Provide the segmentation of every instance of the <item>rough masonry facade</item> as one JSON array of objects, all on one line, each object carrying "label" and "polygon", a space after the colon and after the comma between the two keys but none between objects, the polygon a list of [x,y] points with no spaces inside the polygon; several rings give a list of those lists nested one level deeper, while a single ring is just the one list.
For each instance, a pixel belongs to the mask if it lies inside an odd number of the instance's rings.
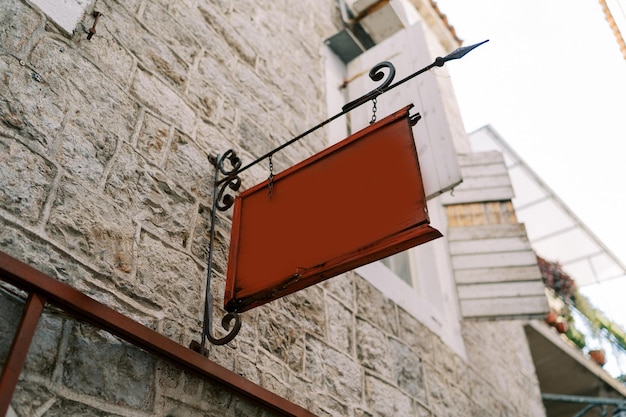
[{"label": "rough masonry facade", "polygon": [[[4,0],[0,6],[0,249],[185,346],[200,338],[213,172],[207,157],[233,148],[248,162],[326,118],[323,41],[339,29],[339,14],[334,0],[234,1],[131,1],[97,0],[94,8],[103,14],[91,41],[85,37],[94,20],[88,12],[71,37],[66,35],[26,0]],[[353,272],[243,314],[243,331],[230,345],[210,348],[208,358],[321,416],[543,416],[536,376],[520,322],[463,323],[467,358],[460,357],[423,325]],[[11,405],[17,416],[272,416],[219,386],[183,372],[114,337],[53,309],[46,309]],[[0,292],[0,361],[4,362],[23,303],[22,294],[7,287]],[[230,230],[229,212],[218,215],[215,295],[217,309],[222,299]],[[326,143],[322,130],[273,157],[277,172],[322,149]],[[267,166],[260,164],[243,175],[245,188],[267,178]]]}]

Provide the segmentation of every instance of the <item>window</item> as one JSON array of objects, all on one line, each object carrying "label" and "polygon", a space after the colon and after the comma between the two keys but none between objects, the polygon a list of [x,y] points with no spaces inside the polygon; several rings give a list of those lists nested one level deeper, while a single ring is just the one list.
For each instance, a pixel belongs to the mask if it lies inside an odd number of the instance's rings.
[{"label": "window", "polygon": [[[455,282],[446,238],[440,238],[420,246],[357,269],[357,273],[438,335],[459,354],[465,356],[461,334]],[[439,83],[449,82],[448,78],[426,73],[402,86],[380,96],[377,101],[377,120],[411,103],[415,104],[415,112],[422,114],[423,118],[413,129],[427,196],[429,213],[433,227],[445,232],[447,225],[447,217],[438,195],[461,182],[454,143]],[[396,82],[434,61],[428,50],[427,36],[421,21],[391,36],[346,64],[328,48],[326,68],[327,72],[327,100],[329,116],[335,115],[345,103],[359,97],[375,88],[377,84],[368,77],[369,70],[380,61],[391,61],[396,68]],[[372,105],[367,103],[327,126],[327,133],[333,143],[367,126],[371,118]]]},{"label": "window", "polygon": [[413,269],[411,266],[411,259],[409,251],[404,251],[381,260],[382,264],[384,265],[393,273],[409,285],[413,286]]},{"label": "window", "polygon": [[63,1],[61,2],[53,0],[33,0],[32,2],[37,6],[55,23],[63,30],[69,34],[73,33],[77,25],[82,18],[87,9],[91,6],[94,0],[79,0]]}]

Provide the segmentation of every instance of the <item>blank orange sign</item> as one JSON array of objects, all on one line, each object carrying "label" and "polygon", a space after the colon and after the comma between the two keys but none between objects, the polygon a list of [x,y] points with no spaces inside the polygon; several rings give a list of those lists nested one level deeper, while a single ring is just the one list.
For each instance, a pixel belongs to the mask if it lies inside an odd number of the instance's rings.
[{"label": "blank orange sign", "polygon": [[225,296],[225,310],[241,312],[258,306],[355,268],[442,236],[440,232],[429,226],[423,185],[409,117],[410,105],[274,177],[271,195],[268,180],[242,193],[235,201]]}]

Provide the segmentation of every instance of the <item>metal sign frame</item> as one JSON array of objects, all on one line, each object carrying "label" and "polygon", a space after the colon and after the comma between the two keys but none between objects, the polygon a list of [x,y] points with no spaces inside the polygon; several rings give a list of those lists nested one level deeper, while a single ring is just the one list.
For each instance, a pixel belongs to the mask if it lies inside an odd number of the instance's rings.
[{"label": "metal sign frame", "polygon": [[[213,312],[213,297],[211,291],[216,214],[216,210],[227,211],[234,203],[235,199],[231,193],[237,192],[241,186],[240,174],[251,167],[266,159],[271,160],[273,155],[286,147],[291,145],[338,118],[369,101],[375,101],[378,96],[403,84],[421,74],[435,67],[442,67],[446,62],[461,58],[474,49],[488,41],[488,40],[479,43],[459,48],[444,57],[437,57],[433,63],[392,84],[395,73],[395,69],[392,63],[385,61],[374,66],[368,74],[373,81],[382,81],[378,87],[343,106],[340,112],[270,151],[244,166],[235,151],[231,149],[220,155],[209,157],[211,164],[215,166],[215,173],[211,217],[210,236],[203,325],[199,349],[204,349],[206,340],[216,345],[221,345],[230,342],[239,332],[241,325],[241,318],[235,309],[224,316],[222,320],[222,326],[228,333],[222,337],[214,337],[212,324]],[[383,69],[387,70],[386,78]]]},{"label": "metal sign frame", "polygon": [[419,115],[410,116],[409,111],[414,106],[410,105],[325,150],[242,193],[235,200],[224,305],[228,312],[242,312],[310,286],[337,275],[442,236],[438,231],[430,227],[422,178],[411,127],[419,120]]}]

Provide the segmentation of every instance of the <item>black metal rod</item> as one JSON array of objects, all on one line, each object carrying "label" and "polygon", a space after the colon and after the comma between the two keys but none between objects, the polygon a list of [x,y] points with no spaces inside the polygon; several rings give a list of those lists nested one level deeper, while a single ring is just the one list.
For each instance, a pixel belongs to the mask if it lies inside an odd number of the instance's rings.
[{"label": "black metal rod", "polygon": [[626,400],[622,399],[610,398],[605,398],[586,396],[571,395],[561,394],[543,393],[541,398],[545,401],[566,402],[585,404],[606,405],[611,405],[626,408]]},{"label": "black metal rod", "polygon": [[607,414],[606,405],[594,404],[590,404],[586,406],[573,416],[574,417],[582,417],[594,408],[599,407],[602,409],[600,416],[606,416]]},{"label": "black metal rod", "polygon": [[[200,346],[204,349],[207,336],[212,330],[211,328],[212,322],[212,304],[211,281],[212,274],[214,245],[217,197],[216,186],[213,193],[213,202],[211,212],[211,221],[209,245],[209,256],[207,270],[205,294],[205,301],[201,339]],[[219,177],[218,161],[219,161],[222,155],[217,155],[215,162],[214,184],[217,184]]]},{"label": "black metal rod", "polygon": [[[220,338],[216,338],[213,333],[213,297],[211,291],[213,263],[214,246],[215,236],[216,211],[218,208],[218,181],[220,173],[224,171],[223,167],[224,159],[230,157],[228,152],[224,155],[219,155],[212,161],[215,169],[213,196],[213,202],[211,210],[211,219],[209,249],[209,255],[206,278],[205,300],[201,340],[198,346],[198,352],[205,355],[206,351],[205,346],[206,339],[214,345],[222,345],[228,343],[235,338],[239,331],[242,323],[241,318],[237,313],[230,312],[223,317],[222,322],[222,327],[229,332],[224,336]],[[234,320],[234,325],[230,326]],[[228,204],[226,208],[231,207]]]},{"label": "black metal rod", "polygon": [[315,131],[329,123],[334,120],[347,113],[350,110],[345,110],[320,123],[317,125],[295,137],[274,149],[259,157],[250,163],[241,168],[232,174],[232,175],[222,179],[216,185],[220,185],[231,178],[238,175],[242,172],[246,170],[283,149]]},{"label": "black metal rod", "polygon": [[[375,89],[368,93],[343,106],[342,111],[327,119],[313,127],[263,155],[241,168],[234,172],[229,176],[218,181],[216,185],[220,185],[234,176],[236,176],[258,163],[317,130],[354,109],[388,91],[437,66],[441,67],[448,61],[462,58],[469,52],[479,46],[489,41],[487,40],[465,47],[461,47],[452,52],[444,57],[437,57],[434,62],[399,81],[390,85]],[[381,63],[374,67],[373,70],[383,64]],[[391,65],[390,71],[392,71],[393,66]],[[380,81],[380,78],[375,79]]]}]

